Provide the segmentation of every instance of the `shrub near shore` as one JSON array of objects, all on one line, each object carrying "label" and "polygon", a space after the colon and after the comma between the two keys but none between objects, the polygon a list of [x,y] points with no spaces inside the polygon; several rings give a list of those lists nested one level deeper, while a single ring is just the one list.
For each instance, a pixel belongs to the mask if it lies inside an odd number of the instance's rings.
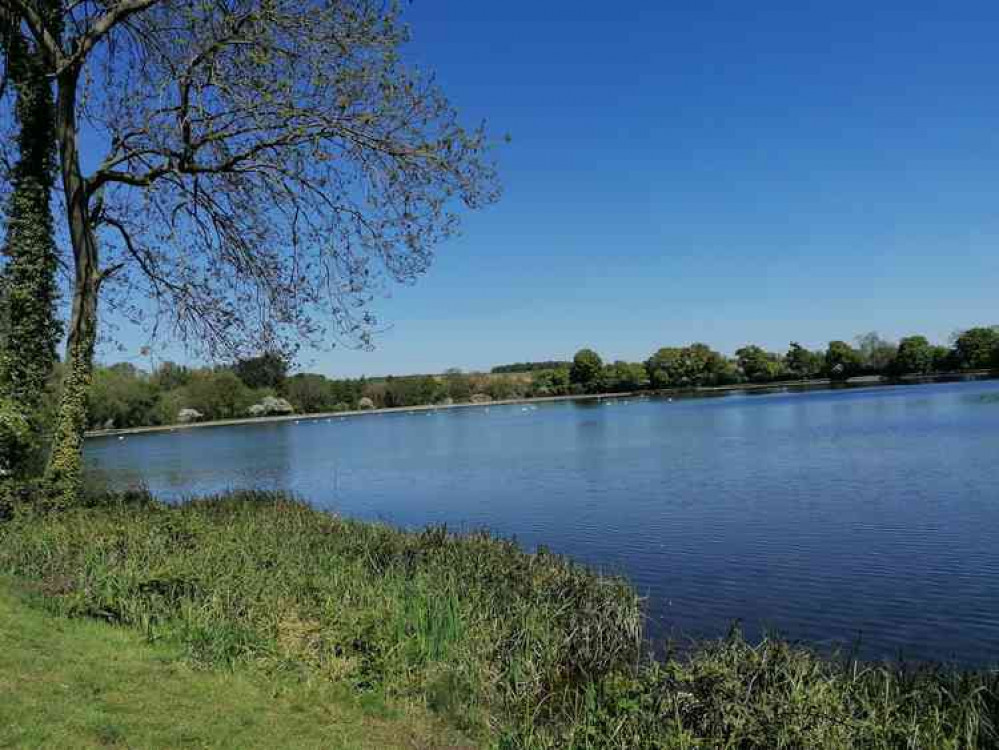
[{"label": "shrub near shore", "polygon": [[338,518],[278,494],[242,493],[169,507],[141,496],[106,499],[79,510],[42,516],[20,515],[0,526],[0,569],[35,582],[54,610],[73,616],[95,617],[137,628],[149,637],[179,643],[193,662],[216,667],[260,669],[311,680],[320,679],[422,702],[487,745],[511,748],[996,748],[997,686],[995,675],[936,669],[913,670],[824,659],[806,649],[774,640],[754,646],[734,637],[655,661],[641,650],[641,605],[634,591],[620,579],[600,577],[554,554],[526,554],[513,543],[480,534],[454,535],[439,527],[415,533]]}]

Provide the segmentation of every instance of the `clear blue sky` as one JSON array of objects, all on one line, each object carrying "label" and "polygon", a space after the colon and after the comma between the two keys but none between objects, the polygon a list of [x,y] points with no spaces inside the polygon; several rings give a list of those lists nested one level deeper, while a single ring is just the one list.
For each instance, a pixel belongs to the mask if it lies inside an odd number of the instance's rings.
[{"label": "clear blue sky", "polygon": [[792,339],[814,346],[874,329],[891,338],[916,332],[944,341],[956,329],[999,321],[999,44],[999,4],[992,2],[693,2],[643,3],[418,0],[404,7],[414,35],[411,57],[436,70],[440,83],[470,122],[486,119],[497,138],[508,132],[513,141],[497,151],[505,197],[485,212],[466,216],[462,237],[439,248],[434,267],[414,287],[397,287],[374,308],[393,328],[378,338],[375,352],[304,353],[305,369],[343,376],[486,368],[503,362],[570,357],[581,346],[592,346],[607,359],[643,360],[657,347],[703,341],[727,353],[749,341],[782,351]]}]

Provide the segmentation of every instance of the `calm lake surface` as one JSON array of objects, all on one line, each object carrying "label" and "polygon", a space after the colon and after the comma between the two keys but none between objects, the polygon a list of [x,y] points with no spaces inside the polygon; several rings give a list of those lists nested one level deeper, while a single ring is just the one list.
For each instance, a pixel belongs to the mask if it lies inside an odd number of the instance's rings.
[{"label": "calm lake surface", "polygon": [[863,656],[950,660],[971,664],[999,663],[999,381],[785,393],[747,394],[687,400],[643,399],[483,407],[207,429],[90,440],[86,449],[89,463],[121,485],[143,482],[157,495],[170,499],[243,487],[288,489],[321,507],[352,516],[411,526],[445,522],[456,529],[486,527],[532,548],[539,543],[603,569],[627,575],[648,598],[654,631],[675,637],[723,635],[736,619],[753,638],[768,630],[822,645],[856,647]]}]

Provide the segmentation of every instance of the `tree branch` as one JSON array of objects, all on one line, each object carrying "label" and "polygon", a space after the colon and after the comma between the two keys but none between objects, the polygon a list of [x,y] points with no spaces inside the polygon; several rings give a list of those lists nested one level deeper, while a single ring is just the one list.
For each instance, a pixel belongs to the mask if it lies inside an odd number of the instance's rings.
[{"label": "tree branch", "polygon": [[[101,218],[101,222],[117,230],[123,241],[128,252],[139,265],[142,271],[157,289],[161,284],[177,292],[178,287],[157,273],[150,267],[142,253],[135,245],[130,234],[124,224],[116,219],[105,214]],[[104,273],[105,277],[119,269],[125,264],[117,264],[117,266]]]},{"label": "tree branch", "polygon": [[[122,0],[101,16],[79,37],[75,41],[72,54],[59,65],[60,70],[67,68],[81,65],[93,47],[117,25],[126,21],[129,17],[146,10],[161,0]],[[18,0],[11,0],[20,5],[24,4]],[[10,0],[0,0],[5,3]]]},{"label": "tree branch", "polygon": [[97,284],[99,286],[106,280],[125,267],[125,262],[121,262],[108,267],[99,274]]},{"label": "tree branch", "polygon": [[48,61],[58,65],[62,59],[62,50],[57,39],[50,34],[41,15],[37,11],[33,4],[19,0],[0,0],[0,9],[4,9],[16,18],[21,17],[27,24],[39,46],[43,51]]}]

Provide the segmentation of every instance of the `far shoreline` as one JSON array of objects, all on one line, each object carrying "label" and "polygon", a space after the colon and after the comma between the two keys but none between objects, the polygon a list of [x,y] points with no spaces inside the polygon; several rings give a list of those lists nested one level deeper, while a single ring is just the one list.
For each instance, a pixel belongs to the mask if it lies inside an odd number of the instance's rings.
[{"label": "far shoreline", "polygon": [[424,405],[373,409],[239,418],[189,423],[86,431],[85,438],[96,438],[170,432],[202,428],[246,426],[272,423],[293,422],[413,412],[423,412],[454,409],[543,403],[647,397],[692,397],[738,391],[765,391],[792,388],[806,390],[831,390],[837,387],[875,387],[895,385],[913,385],[970,380],[986,380],[999,378],[999,372],[990,370],[975,370],[920,376],[906,376],[900,379],[890,379],[879,376],[868,376],[853,378],[843,382],[833,381],[829,378],[765,383],[750,383],[677,389],[644,390],[497,400],[451,404]]}]

